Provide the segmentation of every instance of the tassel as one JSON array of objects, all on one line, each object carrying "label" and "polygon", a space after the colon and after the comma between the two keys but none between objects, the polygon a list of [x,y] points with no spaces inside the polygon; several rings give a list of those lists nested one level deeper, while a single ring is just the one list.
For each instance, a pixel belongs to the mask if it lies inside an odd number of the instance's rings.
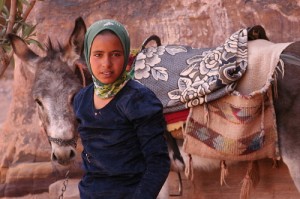
[{"label": "tassel", "polygon": [[209,129],[209,122],[210,118],[209,117],[209,113],[208,104],[206,103],[205,102],[203,106],[204,108],[204,113],[206,114],[204,114],[206,126],[207,129]]},{"label": "tassel", "polygon": [[189,159],[188,164],[185,170],[185,174],[188,179],[192,181],[194,177],[193,168],[192,156],[189,154]]},{"label": "tassel", "polygon": [[262,95],[262,103],[261,118],[261,136],[264,136],[265,134],[264,127],[265,119],[264,121],[265,116],[264,118],[265,112],[265,95]]},{"label": "tassel", "polygon": [[227,184],[225,178],[226,178],[228,174],[228,170],[227,166],[225,162],[225,160],[222,160],[220,164],[221,170],[220,181],[221,187],[223,184],[223,182],[226,186]]},{"label": "tassel", "polygon": [[279,161],[277,159],[273,158],[273,164],[272,168],[279,168]]},{"label": "tassel", "polygon": [[242,182],[242,186],[240,195],[240,199],[248,199],[250,195],[250,190],[252,187],[255,188],[259,181],[259,171],[258,162],[256,161],[251,161],[248,166],[246,175],[243,180]]}]

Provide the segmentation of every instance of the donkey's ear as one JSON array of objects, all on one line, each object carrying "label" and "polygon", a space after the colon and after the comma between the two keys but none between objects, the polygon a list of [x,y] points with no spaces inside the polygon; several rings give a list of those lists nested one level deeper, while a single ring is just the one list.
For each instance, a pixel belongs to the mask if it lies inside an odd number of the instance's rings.
[{"label": "donkey's ear", "polygon": [[78,17],[75,22],[75,26],[71,35],[69,39],[69,44],[72,49],[77,55],[81,55],[83,51],[84,42],[84,38],[86,31],[86,26],[83,19],[80,17]]},{"label": "donkey's ear", "polygon": [[32,51],[28,46],[23,39],[16,35],[12,34],[8,34],[8,38],[11,44],[15,54],[19,57],[22,61],[29,62],[36,60],[39,56]]}]

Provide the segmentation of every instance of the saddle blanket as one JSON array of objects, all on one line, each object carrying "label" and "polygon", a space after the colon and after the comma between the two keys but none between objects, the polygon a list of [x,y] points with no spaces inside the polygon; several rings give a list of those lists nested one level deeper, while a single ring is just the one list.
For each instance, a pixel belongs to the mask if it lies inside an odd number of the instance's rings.
[{"label": "saddle blanket", "polygon": [[164,113],[180,111],[215,99],[225,95],[233,90],[236,81],[241,78],[247,67],[247,29],[241,29],[233,34],[226,40],[224,44],[213,49],[203,48],[194,48],[189,46],[177,45],[170,45],[145,48],[137,54],[134,64],[134,78],[149,88],[155,93],[162,103],[164,108]]}]

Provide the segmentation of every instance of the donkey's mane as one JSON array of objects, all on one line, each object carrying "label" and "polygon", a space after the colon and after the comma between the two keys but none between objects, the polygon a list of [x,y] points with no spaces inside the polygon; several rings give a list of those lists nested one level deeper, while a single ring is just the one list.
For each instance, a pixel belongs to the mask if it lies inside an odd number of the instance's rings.
[{"label": "donkey's mane", "polygon": [[43,45],[45,45],[45,50],[47,57],[52,57],[58,54],[64,53],[65,51],[63,45],[59,42],[57,40],[57,46],[54,46],[50,38],[48,36],[47,42]]}]

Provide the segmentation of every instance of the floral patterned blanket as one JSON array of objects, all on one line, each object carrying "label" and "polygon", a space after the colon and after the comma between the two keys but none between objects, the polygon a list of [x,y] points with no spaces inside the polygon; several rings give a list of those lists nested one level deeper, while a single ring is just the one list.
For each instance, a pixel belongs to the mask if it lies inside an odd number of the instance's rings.
[{"label": "floral patterned blanket", "polygon": [[237,80],[241,79],[247,68],[247,53],[248,29],[241,29],[230,36],[223,45],[211,49],[205,48],[200,49],[182,45],[170,45],[145,48],[137,55],[134,65],[135,69],[135,79],[139,81],[151,89],[161,101],[164,107],[164,113],[174,112],[199,105],[219,98],[233,91],[236,85]]}]

